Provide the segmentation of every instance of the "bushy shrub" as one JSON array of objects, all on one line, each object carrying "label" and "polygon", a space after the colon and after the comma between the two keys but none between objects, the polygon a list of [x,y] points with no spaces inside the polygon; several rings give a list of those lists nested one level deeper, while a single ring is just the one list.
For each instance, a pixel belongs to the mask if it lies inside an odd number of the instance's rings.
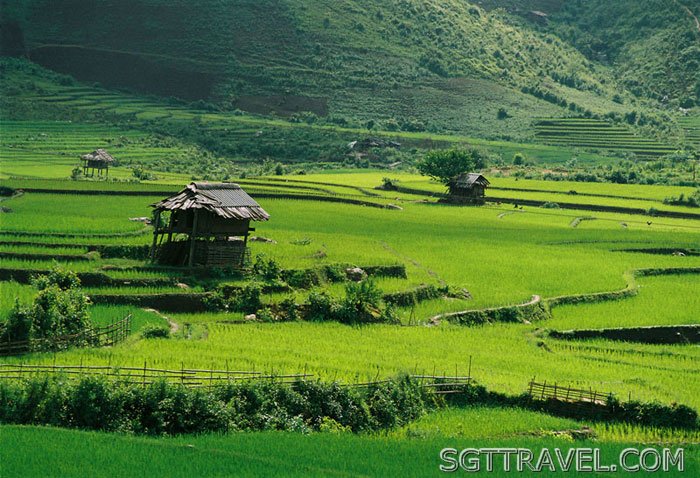
[{"label": "bushy shrub", "polygon": [[340,321],[346,323],[366,323],[381,322],[383,318],[381,308],[382,291],[378,288],[373,280],[368,279],[357,283],[351,282],[346,285],[346,295],[340,305],[338,316]]},{"label": "bushy shrub", "polygon": [[430,285],[422,285],[409,290],[392,293],[384,295],[384,301],[391,304],[402,307],[409,306],[427,300],[435,299],[445,295],[449,292],[449,288],[436,288],[435,286],[428,284]]},{"label": "bushy shrub", "polygon": [[88,298],[80,290],[74,289],[63,290],[57,286],[53,285],[40,291],[34,300],[33,306],[28,311],[32,321],[31,338],[45,338],[82,332],[90,326],[88,308],[90,303]]},{"label": "bushy shrub", "polygon": [[146,169],[139,165],[132,167],[132,176],[136,179],[140,181],[145,181],[154,180],[158,179],[157,176],[152,173],[147,171]]},{"label": "bushy shrub", "polygon": [[403,376],[365,391],[332,383],[300,381],[290,386],[273,382],[241,382],[214,388],[210,390],[192,389],[159,381],[145,385],[116,385],[96,377],[87,377],[75,382],[68,382],[63,379],[33,379],[26,382],[0,383],[0,423],[49,424],[66,427],[156,435],[168,435],[235,430],[284,430],[302,432],[313,430],[363,432],[398,426],[419,417],[435,403],[415,380]]},{"label": "bushy shrub", "polygon": [[257,254],[253,267],[253,273],[266,281],[273,281],[280,278],[281,268],[277,262],[273,258],[268,258],[263,254]]},{"label": "bushy shrub", "polygon": [[231,297],[228,302],[228,309],[248,313],[253,313],[262,307],[261,294],[262,289],[261,285],[255,282],[253,282],[246,285],[240,292],[240,293]]},{"label": "bushy shrub", "polygon": [[148,325],[142,329],[141,334],[144,339],[166,338],[170,338],[170,329],[164,326]]},{"label": "bushy shrub", "polygon": [[51,286],[55,286],[63,290],[75,289],[81,286],[80,280],[75,272],[54,266],[48,274],[34,277],[31,282],[35,288],[41,291]]},{"label": "bushy shrub", "polygon": [[683,194],[681,194],[677,197],[668,197],[663,200],[664,204],[677,205],[698,208],[696,207],[700,207],[700,188],[691,195],[686,196]]},{"label": "bushy shrub", "polygon": [[319,285],[323,282],[321,275],[321,271],[314,269],[301,269],[299,270],[295,270],[285,271],[284,278],[287,283],[292,287],[296,288],[307,289]]},{"label": "bushy shrub", "polygon": [[370,413],[374,422],[374,426],[381,429],[391,428],[403,425],[422,416],[426,411],[429,401],[426,393],[416,381],[406,376],[372,387],[367,400]]},{"label": "bushy shrub", "polygon": [[[90,326],[88,309],[90,302],[88,297],[79,289],[80,281],[75,273],[54,267],[49,274],[36,277],[32,280],[32,284],[38,291],[31,305],[25,308],[16,302],[8,317],[7,324],[0,335],[0,341],[22,341],[32,339],[49,339],[64,335],[81,333],[87,330]],[[95,339],[87,334],[84,339],[87,345],[91,344]]]},{"label": "bushy shrub", "polygon": [[382,292],[371,279],[356,283],[351,282],[346,285],[346,295],[342,300],[338,301],[325,291],[312,290],[308,297],[307,302],[303,305],[304,319],[312,321],[324,321],[333,320],[348,324],[358,324],[388,322],[397,322],[398,320],[391,304],[382,304]]},{"label": "bushy shrub", "polygon": [[306,320],[313,321],[319,321],[336,320],[337,315],[340,307],[338,303],[328,292],[321,290],[312,290],[308,297],[306,305]]},{"label": "bushy shrub", "polygon": [[258,310],[255,315],[257,320],[263,322],[274,322],[278,321],[277,315],[268,307],[264,307]]},{"label": "bushy shrub", "polygon": [[31,309],[21,307],[17,298],[13,307],[9,314],[4,326],[1,330],[0,340],[4,342],[25,341],[30,339],[33,319],[32,318]]},{"label": "bushy shrub", "polygon": [[296,302],[293,297],[289,297],[282,300],[279,304],[279,310],[283,320],[288,321],[295,321],[300,319],[299,311],[299,306]]},{"label": "bushy shrub", "polygon": [[636,401],[620,402],[611,397],[607,400],[607,408],[613,419],[654,427],[683,428],[698,428],[698,415],[695,410],[685,405],[673,404],[669,406],[656,402],[647,402],[647,403]]},{"label": "bushy shrub", "polygon": [[343,282],[347,280],[347,277],[344,265],[334,264],[329,264],[324,267],[324,272],[327,280],[334,283],[339,282]]}]

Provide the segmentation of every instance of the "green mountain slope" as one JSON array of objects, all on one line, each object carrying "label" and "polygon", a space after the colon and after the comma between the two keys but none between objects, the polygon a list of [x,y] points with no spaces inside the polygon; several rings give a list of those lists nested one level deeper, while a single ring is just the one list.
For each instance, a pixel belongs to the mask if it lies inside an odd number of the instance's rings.
[{"label": "green mountain slope", "polygon": [[620,81],[629,89],[639,95],[648,95],[676,106],[689,107],[700,103],[700,14],[700,3],[692,0],[619,0],[612,2],[605,0],[567,0],[560,11],[553,16],[556,24],[554,28],[561,37],[571,42],[590,59],[611,64]]},{"label": "green mountain slope", "polygon": [[[611,73],[553,35],[539,31],[537,27],[514,22],[502,11],[489,12],[461,0],[343,0],[236,0],[232,1],[142,0],[65,0],[61,2],[46,0],[4,1],[2,11],[5,32],[10,25],[22,33],[10,46],[25,51],[33,61],[84,80],[190,100],[205,99],[229,109],[238,108],[255,113],[289,115],[303,110],[330,117],[339,123],[379,121],[404,129],[467,133],[490,138],[523,139],[532,137],[532,117],[557,117],[585,113],[626,112],[634,100],[616,85]],[[497,122],[496,117],[502,107],[511,118]]]}]

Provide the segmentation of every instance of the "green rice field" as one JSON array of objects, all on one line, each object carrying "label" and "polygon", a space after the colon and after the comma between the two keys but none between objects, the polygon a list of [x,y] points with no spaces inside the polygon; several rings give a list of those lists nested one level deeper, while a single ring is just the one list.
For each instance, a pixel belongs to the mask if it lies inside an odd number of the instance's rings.
[{"label": "green rice field", "polygon": [[[102,348],[81,348],[2,358],[5,364],[44,364],[219,369],[226,367],[276,374],[308,373],[318,380],[350,384],[388,378],[398,374],[467,375],[494,392],[515,395],[525,393],[532,379],[648,402],[680,403],[699,409],[698,346],[689,344],[661,345],[600,340],[570,341],[550,338],[550,330],[697,324],[700,256],[672,252],[700,250],[700,225],[694,208],[663,204],[665,198],[694,192],[692,187],[626,185],[542,181],[492,175],[487,197],[495,198],[482,207],[459,207],[436,203],[445,187],[415,173],[359,170],[298,175],[246,177],[239,182],[271,215],[271,221],[257,224],[255,234],[271,242],[249,242],[252,258],[262,255],[285,269],[310,269],[333,265],[354,266],[404,265],[407,277],[376,277],[375,282],[384,294],[404,292],[423,285],[468,291],[472,298],[441,296],[394,309],[399,323],[352,326],[334,322],[251,322],[242,311],[210,310],[157,312],[146,306],[101,303],[90,306],[90,321],[98,327],[132,314],[130,337],[118,345]],[[570,419],[539,412],[497,406],[442,409],[430,412],[413,422],[380,434],[262,432],[161,438],[157,439],[36,427],[2,426],[0,438],[17,446],[33,446],[55,436],[42,461],[20,461],[2,455],[3,473],[46,474],[48,465],[61,476],[76,473],[71,463],[84,461],[85,448],[74,444],[89,437],[91,462],[87,470],[94,476],[113,475],[125,465],[113,458],[115,451],[149,461],[153,472],[178,464],[176,473],[253,474],[263,463],[272,474],[290,475],[290,457],[308,464],[293,471],[306,477],[364,470],[369,456],[377,456],[373,474],[424,476],[436,470],[440,448],[470,443],[541,447],[570,445],[562,430],[590,429],[590,442],[612,457],[631,442],[687,446],[687,470],[698,466],[697,431]],[[114,282],[83,287],[86,295],[121,298],[212,293],[222,284],[245,286],[249,279],[221,274],[205,281],[182,270],[155,266],[142,259],[102,256],[93,249],[105,246],[149,246],[152,227],[129,218],[151,217],[150,205],[180,189],[190,178],[175,174],[143,182],[67,180],[75,156],[95,139],[88,130],[67,156],[55,160],[67,173],[45,173],[43,161],[29,174],[30,157],[15,154],[6,142],[0,160],[10,168],[0,185],[25,191],[2,201],[0,260],[0,321],[4,321],[16,303],[30,305],[36,290],[15,279],[60,266],[81,274],[98,273]],[[637,293],[621,299],[552,307],[549,320],[467,326],[431,319],[442,314],[522,304],[537,296],[546,303],[552,298],[618,291],[630,287]],[[285,301],[304,303],[312,292],[324,291],[340,300],[345,293],[345,283],[324,283],[314,289],[295,288],[261,293],[262,305],[272,307]],[[42,151],[41,140],[21,136],[32,127],[14,123],[15,141],[37,158],[51,156],[55,143]],[[148,139],[133,131],[119,153],[147,162]],[[562,208],[514,207],[513,201],[561,202]],[[688,273],[634,278],[636,270],[669,269]],[[341,463],[301,459],[320,450],[343,458]],[[170,329],[170,338],[144,338],[142,330],[153,326]],[[398,181],[399,191],[376,190],[386,175]],[[71,138],[71,128],[62,124],[55,135]],[[127,179],[130,170],[116,167],[115,178]],[[651,209],[687,217],[649,216]],[[598,206],[618,208],[600,213]],[[166,152],[154,147],[153,156]],[[263,459],[254,450],[265,450]]]}]

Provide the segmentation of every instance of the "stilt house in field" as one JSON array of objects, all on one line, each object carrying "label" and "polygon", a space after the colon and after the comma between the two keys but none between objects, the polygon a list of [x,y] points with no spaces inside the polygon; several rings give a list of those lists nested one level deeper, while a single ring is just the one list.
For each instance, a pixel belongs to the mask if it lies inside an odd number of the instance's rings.
[{"label": "stilt house in field", "polygon": [[454,177],[448,184],[449,193],[448,198],[450,202],[478,204],[484,204],[485,190],[491,183],[482,175],[477,173],[463,173]]},{"label": "stilt house in field", "polygon": [[247,239],[250,232],[256,230],[250,227],[250,221],[267,221],[270,215],[237,184],[231,183],[192,182],[179,193],[152,205],[154,209],[154,234],[151,252],[151,260],[165,265],[215,267],[243,267],[248,259]]},{"label": "stilt house in field", "polygon": [[83,162],[83,175],[88,177],[88,170],[91,170],[90,176],[94,176],[96,169],[100,177],[104,169],[106,177],[108,174],[110,164],[116,160],[104,149],[98,149],[90,153],[85,154],[80,157]]}]

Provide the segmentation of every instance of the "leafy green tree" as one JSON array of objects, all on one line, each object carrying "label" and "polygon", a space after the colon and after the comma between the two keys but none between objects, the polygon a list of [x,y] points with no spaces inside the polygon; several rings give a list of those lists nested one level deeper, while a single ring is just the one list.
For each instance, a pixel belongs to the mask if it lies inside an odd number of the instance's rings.
[{"label": "leafy green tree", "polygon": [[30,339],[47,338],[70,334],[77,334],[89,328],[89,298],[82,293],[79,280],[75,273],[55,267],[48,275],[41,275],[33,281],[33,285],[38,291],[31,306],[25,307],[16,302],[3,329],[0,340],[9,341],[18,341]]},{"label": "leafy green tree", "polygon": [[422,174],[430,177],[444,184],[448,184],[451,179],[460,174],[466,172],[481,169],[485,166],[486,162],[484,154],[476,149],[455,149],[445,150],[433,150],[428,152],[423,159],[417,164],[417,168]]}]

